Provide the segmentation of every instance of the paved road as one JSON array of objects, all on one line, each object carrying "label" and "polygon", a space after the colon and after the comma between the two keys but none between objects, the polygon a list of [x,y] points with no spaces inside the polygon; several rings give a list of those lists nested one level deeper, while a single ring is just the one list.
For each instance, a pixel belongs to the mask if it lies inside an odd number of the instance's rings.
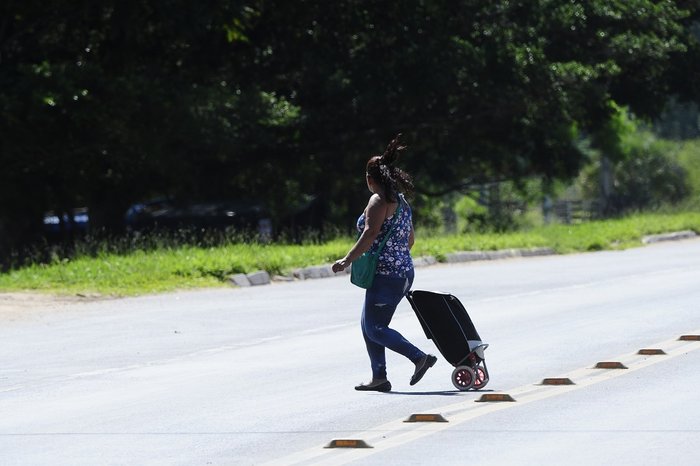
[{"label": "paved road", "polygon": [[[455,391],[449,379],[453,368],[442,359],[416,387],[409,386],[412,364],[395,354],[388,357],[389,375],[395,390],[388,394],[354,392],[353,386],[371,376],[358,325],[361,293],[343,277],[254,288],[192,292],[64,306],[0,323],[0,465],[104,465],[357,464],[467,464],[490,465],[551,464],[697,464],[697,446],[700,442],[700,406],[696,398],[700,377],[700,342],[677,342],[679,335],[700,333],[700,239],[622,251],[439,266],[419,269],[414,288],[450,291],[460,297],[489,347],[486,354],[491,376],[487,394],[510,394],[516,402],[475,403],[481,393]],[[431,341],[427,340],[407,303],[401,303],[393,325],[424,350],[438,354]],[[372,449],[323,449],[333,439],[363,439]],[[442,413],[448,423],[404,423],[410,413]],[[551,387],[538,384],[549,377],[569,377],[576,385]],[[623,361],[627,370],[591,369],[599,361]],[[666,356],[637,356],[640,348],[663,348]]]}]

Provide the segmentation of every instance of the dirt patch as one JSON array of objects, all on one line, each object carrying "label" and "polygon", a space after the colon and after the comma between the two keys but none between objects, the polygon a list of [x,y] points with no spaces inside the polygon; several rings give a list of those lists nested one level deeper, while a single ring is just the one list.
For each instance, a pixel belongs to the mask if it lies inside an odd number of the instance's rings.
[{"label": "dirt patch", "polygon": [[38,318],[45,314],[82,303],[105,299],[98,295],[55,295],[42,293],[22,292],[0,292],[0,321],[14,321],[28,319]]}]

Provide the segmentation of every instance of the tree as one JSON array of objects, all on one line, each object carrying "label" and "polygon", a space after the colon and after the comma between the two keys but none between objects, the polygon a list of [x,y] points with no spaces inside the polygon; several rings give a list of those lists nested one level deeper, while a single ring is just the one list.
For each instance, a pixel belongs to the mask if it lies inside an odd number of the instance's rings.
[{"label": "tree", "polygon": [[576,143],[585,134],[602,148],[620,105],[644,118],[657,116],[671,94],[682,100],[699,100],[698,78],[700,47],[694,33],[700,10],[695,1],[643,0],[509,0],[493,1],[400,0],[391,3],[362,0],[276,2],[272,0],[209,0],[194,3],[178,0],[75,2],[75,0],[5,2],[0,9],[0,197],[17,201],[0,205],[0,219],[7,233],[18,241],[39,230],[42,211],[88,204],[95,225],[117,231],[126,205],[157,193],[186,198],[254,197],[269,204],[278,218],[291,212],[290,200],[313,194],[324,203],[326,221],[344,222],[361,208],[364,198],[361,174],[366,160],[400,131],[411,148],[403,164],[415,174],[420,192],[435,195],[489,181],[537,176],[551,179],[573,177],[587,159]]},{"label": "tree", "polygon": [[[487,2],[401,1],[389,5],[368,1],[323,2],[311,0],[287,6],[263,3],[258,21],[250,30],[250,46],[256,59],[251,75],[277,89],[300,108],[302,126],[297,148],[318,174],[313,189],[337,201],[360,184],[344,181],[344,174],[361,172],[363,160],[397,132],[403,130],[413,151],[408,165],[418,175],[420,189],[437,194],[484,181],[538,176],[562,178],[574,176],[587,159],[576,144],[582,134],[590,135],[601,148],[620,103],[642,117],[652,117],[662,110],[680,68],[698,71],[689,58],[697,54],[697,41],[687,29],[699,12],[692,3],[641,1],[628,2],[551,0]],[[328,173],[341,173],[340,179],[325,180]],[[698,95],[690,90],[685,97]]]},{"label": "tree", "polygon": [[0,216],[19,239],[38,232],[43,211],[50,209],[65,211],[77,205],[89,205],[93,226],[113,231],[121,228],[123,213],[131,202],[156,193],[189,196],[221,195],[230,189],[237,195],[249,186],[236,184],[251,175],[255,149],[245,141],[264,140],[282,124],[269,123],[268,116],[279,111],[279,102],[256,89],[242,91],[224,57],[236,36],[234,26],[246,20],[247,10],[243,5],[214,1],[196,3],[175,0],[144,2],[25,2],[6,5],[0,35],[1,84],[0,99],[2,154],[1,196],[16,202],[0,207]]}]

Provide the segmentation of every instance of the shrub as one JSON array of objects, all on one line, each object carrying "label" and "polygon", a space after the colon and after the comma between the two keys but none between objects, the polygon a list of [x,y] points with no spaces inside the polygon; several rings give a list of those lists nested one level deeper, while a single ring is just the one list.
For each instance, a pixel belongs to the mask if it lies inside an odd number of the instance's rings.
[{"label": "shrub", "polygon": [[[628,143],[625,157],[611,167],[612,192],[606,202],[607,214],[613,214],[636,210],[654,209],[666,204],[675,204],[681,202],[689,196],[691,192],[687,171],[678,161],[676,156],[677,150],[670,143],[655,140],[648,134],[638,133],[638,138]],[[599,185],[601,174],[601,163],[597,162],[583,175],[584,193],[590,199],[597,199],[600,195]]]}]

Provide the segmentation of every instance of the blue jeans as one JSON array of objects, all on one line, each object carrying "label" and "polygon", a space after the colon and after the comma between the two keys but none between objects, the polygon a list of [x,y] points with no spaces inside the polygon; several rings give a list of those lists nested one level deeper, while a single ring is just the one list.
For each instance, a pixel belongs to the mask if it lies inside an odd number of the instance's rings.
[{"label": "blue jeans", "polygon": [[412,344],[399,333],[388,326],[399,303],[409,290],[413,282],[414,272],[410,271],[405,278],[380,275],[376,275],[372,287],[366,290],[365,299],[361,323],[363,335],[371,363],[373,378],[378,379],[386,378],[386,368],[385,347],[402,355],[416,363],[426,354]]}]

